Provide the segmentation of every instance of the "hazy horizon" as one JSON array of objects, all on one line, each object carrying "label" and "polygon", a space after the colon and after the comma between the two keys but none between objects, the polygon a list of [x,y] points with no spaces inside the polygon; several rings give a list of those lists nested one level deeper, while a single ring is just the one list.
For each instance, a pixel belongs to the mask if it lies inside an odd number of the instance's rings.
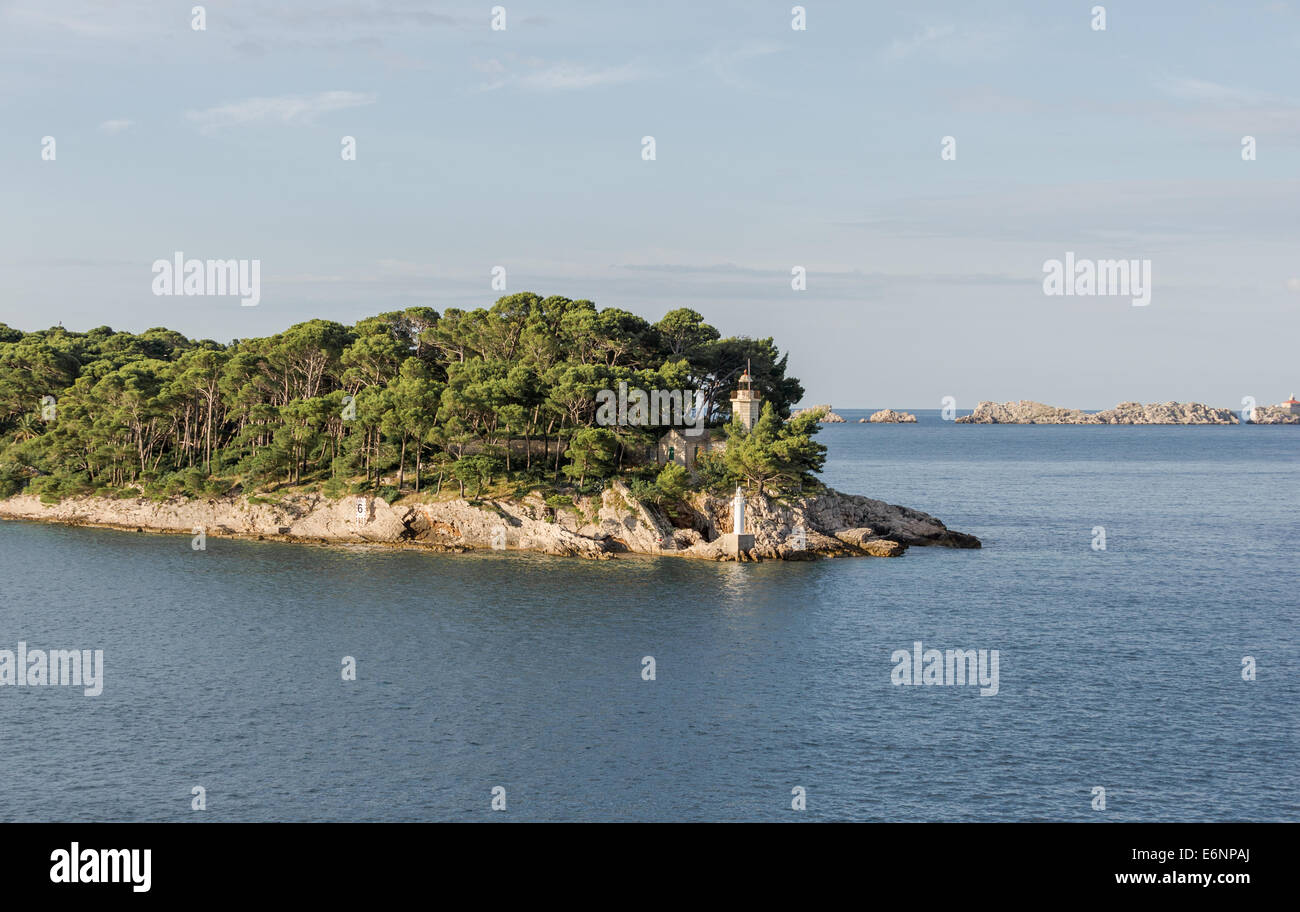
[{"label": "hazy horizon", "polygon": [[[313,316],[342,322],[412,306],[474,309],[521,290],[586,299],[656,320],[677,307],[693,307],[725,335],[774,336],[812,403],[870,400],[901,408],[1027,399],[1085,409],[1175,400],[1238,408],[1246,395],[1271,405],[1300,390],[1294,342],[1300,329],[1300,178],[1300,10],[1295,2],[1106,5],[1106,30],[1094,29],[1089,5],[927,3],[889,11],[831,2],[806,5],[806,30],[792,30],[790,5],[668,3],[650,10],[507,2],[506,30],[492,31],[490,5],[429,5],[393,0],[325,7],[291,1],[265,9],[249,0],[206,5],[206,30],[192,29],[190,5],[0,2],[0,163],[11,177],[1,185],[0,321],[22,330],[161,327],[220,341],[272,334]],[[195,257],[261,260],[261,302],[153,295],[151,264],[178,251]],[[1067,256],[1151,261],[1152,298],[1046,296],[1043,263]],[[493,266],[507,269],[505,292],[489,287]],[[356,161],[340,158],[342,137],[355,137]],[[807,290],[791,289],[793,267],[806,268]],[[42,160],[43,138],[56,138],[56,160]],[[1257,158],[1243,160],[1243,136],[1257,142]],[[642,159],[644,136],[655,137],[655,160]],[[946,136],[955,138],[956,160],[940,157]]]}]

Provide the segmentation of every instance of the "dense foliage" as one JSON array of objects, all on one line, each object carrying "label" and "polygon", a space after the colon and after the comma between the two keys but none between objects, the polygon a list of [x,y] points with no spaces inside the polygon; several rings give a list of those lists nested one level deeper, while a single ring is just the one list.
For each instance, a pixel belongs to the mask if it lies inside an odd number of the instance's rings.
[{"label": "dense foliage", "polygon": [[[690,484],[804,485],[821,466],[824,449],[810,440],[816,424],[781,421],[803,392],[771,339],[724,338],[695,311],[676,309],[654,324],[618,308],[599,309],[589,301],[520,293],[501,298],[490,309],[437,311],[418,307],[368,318],[352,326],[312,319],[274,336],[222,344],[156,328],[137,335],[101,327],[81,334],[58,327],[26,334],[0,323],[0,497],[26,489],[52,498],[77,493],[216,494],[321,484],[328,495],[387,487],[389,494],[453,480],[462,495],[499,479],[554,488],[578,488],[616,473],[626,473],[650,499],[680,499]],[[703,389],[710,426],[729,421],[728,395],[747,362],[767,405],[753,436],[730,428],[729,454],[693,480],[677,469],[659,472],[647,455],[663,429],[596,425],[597,392],[625,382],[633,389]]]}]

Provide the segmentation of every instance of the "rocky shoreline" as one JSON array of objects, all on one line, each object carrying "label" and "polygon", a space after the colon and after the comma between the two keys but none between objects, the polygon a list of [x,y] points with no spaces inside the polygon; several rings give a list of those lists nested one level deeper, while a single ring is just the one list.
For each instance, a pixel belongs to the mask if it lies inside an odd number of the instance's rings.
[{"label": "rocky shoreline", "polygon": [[0,518],[47,521],[131,531],[196,535],[200,528],[207,537],[318,543],[373,544],[453,553],[490,548],[599,559],[630,553],[719,561],[800,560],[848,556],[901,556],[909,546],[981,547],[977,537],[950,530],[932,515],[871,499],[832,491],[780,501],[764,494],[747,496],[747,532],[754,536],[754,548],[736,554],[727,552],[722,536],[731,531],[731,500],[700,493],[670,518],[663,510],[635,502],[626,486],[616,481],[598,496],[576,498],[573,506],[551,507],[536,493],[518,500],[387,501],[370,495],[331,500],[319,494],[288,494],[277,503],[251,502],[245,497],[152,500],[137,498],[72,497],[51,505],[30,494],[0,500]]},{"label": "rocky shoreline", "polygon": [[955,423],[972,424],[1061,424],[1094,425],[1100,424],[1125,425],[1232,425],[1240,423],[1236,414],[1232,409],[1211,407],[1200,403],[1183,403],[1173,402],[1146,405],[1136,402],[1124,402],[1111,409],[1096,413],[1089,413],[1076,409],[1060,408],[1033,401],[1024,400],[1004,403],[981,401],[971,415],[957,418]]}]

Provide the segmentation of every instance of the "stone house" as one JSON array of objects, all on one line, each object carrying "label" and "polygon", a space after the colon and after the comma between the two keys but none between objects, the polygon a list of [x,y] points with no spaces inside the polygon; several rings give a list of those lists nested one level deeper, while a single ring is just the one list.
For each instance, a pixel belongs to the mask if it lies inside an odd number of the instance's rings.
[{"label": "stone house", "polygon": [[[697,459],[703,455],[718,455],[725,451],[726,437],[724,428],[704,429],[698,433],[689,433],[695,428],[672,428],[659,439],[655,456],[657,463],[662,466],[672,461],[694,472]],[[747,431],[752,430],[761,413],[761,392],[752,388],[752,378],[747,366],[730,398],[733,418],[738,419]]]}]

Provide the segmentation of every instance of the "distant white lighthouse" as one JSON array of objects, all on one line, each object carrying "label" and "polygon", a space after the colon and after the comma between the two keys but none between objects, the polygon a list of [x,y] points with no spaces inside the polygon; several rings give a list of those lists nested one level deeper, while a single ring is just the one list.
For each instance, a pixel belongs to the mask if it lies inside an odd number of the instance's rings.
[{"label": "distant white lighthouse", "polygon": [[738,419],[746,431],[751,431],[759,419],[761,412],[761,392],[753,389],[748,360],[745,371],[739,379],[737,388],[732,392],[731,400],[733,419]]},{"label": "distant white lighthouse", "polygon": [[733,500],[733,532],[738,535],[744,534],[745,530],[745,498],[741,487],[737,485]]}]

